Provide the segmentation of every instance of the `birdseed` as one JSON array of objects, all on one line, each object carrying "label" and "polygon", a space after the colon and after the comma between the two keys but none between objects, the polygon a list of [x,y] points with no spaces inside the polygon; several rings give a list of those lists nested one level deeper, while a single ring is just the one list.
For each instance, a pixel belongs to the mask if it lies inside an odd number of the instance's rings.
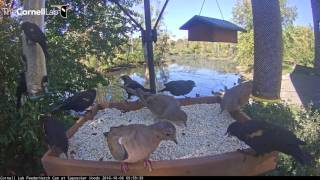
[{"label": "birdseed", "polygon": [[[244,143],[233,137],[228,137],[225,135],[228,125],[234,121],[227,111],[220,114],[220,108],[219,104],[194,104],[196,105],[183,106],[181,107],[188,115],[187,127],[180,127],[176,126],[177,130],[177,135],[178,145],[171,141],[162,141],[156,151],[151,154],[150,160],[166,160],[183,159],[207,156],[235,151],[238,149],[249,148]],[[109,131],[110,127],[133,124],[144,124],[149,125],[155,123],[155,117],[146,107],[139,110],[122,113],[120,110],[107,108],[99,111],[93,119],[85,122],[69,140],[69,157],[79,160],[110,161],[115,161],[110,152],[103,133]],[[62,154],[59,157],[64,158]]]}]

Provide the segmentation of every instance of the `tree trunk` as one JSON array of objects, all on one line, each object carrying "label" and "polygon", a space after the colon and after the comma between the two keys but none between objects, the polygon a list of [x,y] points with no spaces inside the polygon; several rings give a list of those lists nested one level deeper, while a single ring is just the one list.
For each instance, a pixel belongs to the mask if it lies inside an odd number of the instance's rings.
[{"label": "tree trunk", "polygon": [[320,1],[318,0],[311,0],[312,11],[313,15],[314,29],[315,44],[314,45],[315,56],[314,63],[314,67],[317,72],[320,72]]},{"label": "tree trunk", "polygon": [[[45,76],[47,76],[47,74],[45,58],[44,54],[39,44],[37,43],[27,43],[25,35],[23,34],[22,42],[23,48],[23,53],[26,58],[27,62],[27,68],[26,77],[28,94],[32,96],[37,95],[43,91],[42,81]],[[40,10],[45,7],[45,0],[26,0],[28,1],[24,1],[24,9],[27,10],[27,9],[34,10]],[[27,15],[23,16],[23,22],[28,21],[37,24],[43,32],[44,30],[44,16],[42,15]]]},{"label": "tree trunk", "polygon": [[282,35],[281,18],[279,2],[278,0],[252,0],[253,21],[254,25],[254,65],[253,88],[253,92],[252,92],[254,96],[266,99],[279,99],[280,97],[281,82],[282,72],[282,53],[283,49],[282,44]]}]

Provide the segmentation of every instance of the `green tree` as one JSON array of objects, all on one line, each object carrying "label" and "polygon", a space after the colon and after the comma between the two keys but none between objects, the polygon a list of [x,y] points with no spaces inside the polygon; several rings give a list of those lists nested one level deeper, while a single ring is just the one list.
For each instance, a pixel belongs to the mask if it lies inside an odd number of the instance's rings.
[{"label": "green tree", "polygon": [[[253,46],[254,48],[253,39],[253,20],[251,2],[250,0],[239,0],[233,8],[232,15],[233,13],[233,21],[237,24],[243,27],[248,31],[243,33],[242,32],[240,33],[238,38],[239,38],[237,46],[237,54],[236,58],[239,63],[240,64],[246,66],[250,69],[252,68],[253,60],[253,50],[254,52]],[[280,0],[279,3],[281,14],[281,19],[282,25],[285,29],[289,26],[292,25],[297,15],[297,11],[296,7],[292,6],[288,6],[287,0]]]},{"label": "green tree", "polygon": [[[96,55],[98,62],[112,62],[123,45],[127,43],[126,33],[132,31],[134,27],[128,26],[128,19],[113,5],[109,4],[104,4],[100,1],[96,0],[92,1],[77,0],[71,1],[54,0],[47,3],[48,9],[51,4],[69,4],[73,12],[68,14],[68,19],[63,19],[58,16],[48,16],[46,20],[46,33],[48,41],[49,52],[52,58],[48,62],[47,66],[49,82],[49,89],[53,94],[45,96],[35,100],[28,99],[19,111],[16,110],[16,102],[15,91],[18,83],[17,79],[19,72],[23,69],[20,64],[21,48],[21,32],[20,25],[21,21],[20,17],[3,17],[0,22],[0,131],[0,173],[4,175],[31,175],[29,174],[39,175],[43,170],[41,166],[40,158],[44,153],[47,148],[43,141],[42,127],[39,121],[39,115],[47,111],[51,105],[61,100],[65,99],[65,94],[95,87],[97,83],[108,84],[107,80],[93,68],[89,68],[86,64],[88,56]],[[57,117],[69,126],[73,123],[74,118],[70,116],[57,113]],[[137,0],[126,0],[122,2],[126,7],[130,7]]]},{"label": "green tree", "polygon": [[314,49],[314,41],[312,29],[311,27],[297,26],[289,26],[284,30],[283,34],[284,42],[284,59],[287,63],[292,64],[296,63],[307,66],[311,67],[313,66],[314,54],[312,50]]}]

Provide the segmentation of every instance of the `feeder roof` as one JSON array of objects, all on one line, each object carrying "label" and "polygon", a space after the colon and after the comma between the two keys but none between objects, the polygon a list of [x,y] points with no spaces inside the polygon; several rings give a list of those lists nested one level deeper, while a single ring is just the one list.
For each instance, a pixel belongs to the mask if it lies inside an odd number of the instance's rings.
[{"label": "feeder roof", "polygon": [[226,29],[237,31],[240,31],[245,32],[246,30],[228,21],[202,16],[196,15],[192,18],[182,26],[179,28],[182,30],[188,30],[190,27],[195,26],[199,24],[204,24],[212,28],[217,28],[215,27]]}]

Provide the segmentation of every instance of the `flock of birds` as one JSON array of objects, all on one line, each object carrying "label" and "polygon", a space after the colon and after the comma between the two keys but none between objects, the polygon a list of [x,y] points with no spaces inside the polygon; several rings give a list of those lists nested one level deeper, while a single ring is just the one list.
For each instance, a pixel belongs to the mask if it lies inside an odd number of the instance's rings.
[{"label": "flock of birds", "polygon": [[[161,141],[166,140],[170,140],[178,143],[176,137],[176,126],[186,126],[188,117],[186,113],[181,109],[179,103],[173,96],[161,94],[152,94],[150,89],[146,88],[126,75],[121,77],[124,83],[123,87],[128,95],[128,100],[132,95],[137,96],[144,106],[148,108],[156,117],[159,121],[149,126],[141,124],[122,125],[118,127],[112,127],[109,132],[103,133],[111,153],[114,158],[121,162],[121,169],[124,173],[128,171],[128,163],[132,163],[143,161],[145,165],[151,172],[152,168],[151,163],[148,159],[150,154],[155,151]],[[255,151],[254,156],[259,156],[274,151],[278,151],[293,156],[296,160],[302,164],[312,164],[313,158],[309,153],[302,150],[299,146],[306,144],[288,130],[261,120],[251,119],[246,121],[236,121],[230,124],[226,131],[226,134],[237,137],[239,140],[243,141]],[[68,139],[66,135],[66,130],[63,124],[49,114],[59,111],[71,110],[78,111],[84,111],[93,104],[97,94],[95,88],[75,94],[50,110],[50,113],[40,116],[43,126],[44,138],[49,147],[52,151],[65,153],[68,159]],[[239,112],[241,107],[248,103],[252,89],[252,81],[248,81],[226,90],[220,102],[221,112],[226,111],[230,113]],[[38,43],[42,48],[46,57],[49,57],[47,52],[46,39],[42,32],[37,25],[27,22],[23,22],[22,27],[28,40]],[[195,85],[193,81],[178,80],[169,82],[165,84],[165,88],[158,92],[168,91],[175,96],[184,96],[191,92]],[[17,91],[17,106],[20,106],[21,94],[26,93],[25,75],[21,74],[20,82]]]},{"label": "flock of birds", "polygon": [[[125,75],[120,78],[124,81],[123,87],[128,94],[128,97],[137,96],[143,105],[151,111],[159,121],[151,125],[137,124],[123,125],[116,127],[111,127],[109,132],[104,132],[105,140],[114,159],[120,161],[121,169],[124,173],[129,170],[128,163],[133,163],[143,161],[146,168],[151,171],[152,167],[151,163],[148,159],[151,153],[156,150],[161,141],[168,140],[178,143],[176,136],[176,126],[185,127],[188,118],[186,113],[180,107],[179,103],[173,96],[161,94],[152,94],[151,91],[129,77]],[[305,143],[288,130],[262,120],[251,119],[246,121],[236,121],[230,124],[226,131],[226,135],[234,136],[244,142],[254,150],[253,156],[258,156],[275,151],[281,152],[293,156],[296,160],[302,164],[312,164],[313,158],[309,153],[302,150],[299,145],[305,145]],[[222,112],[227,110],[230,114],[236,111],[241,111],[240,108],[248,103],[252,89],[252,81],[247,81],[226,90],[221,99],[220,107]],[[55,151],[59,149],[67,155],[68,150],[68,142],[63,125],[52,117],[48,116],[43,116],[45,138],[51,149]],[[79,93],[69,98],[59,105],[52,109],[52,113],[61,110],[73,110],[82,111],[91,106],[95,98],[95,90],[87,90]],[[168,91],[179,96],[188,94],[195,87],[195,83],[191,81],[178,80],[169,82],[164,89],[159,91]],[[248,151],[238,150],[247,155]]]}]

